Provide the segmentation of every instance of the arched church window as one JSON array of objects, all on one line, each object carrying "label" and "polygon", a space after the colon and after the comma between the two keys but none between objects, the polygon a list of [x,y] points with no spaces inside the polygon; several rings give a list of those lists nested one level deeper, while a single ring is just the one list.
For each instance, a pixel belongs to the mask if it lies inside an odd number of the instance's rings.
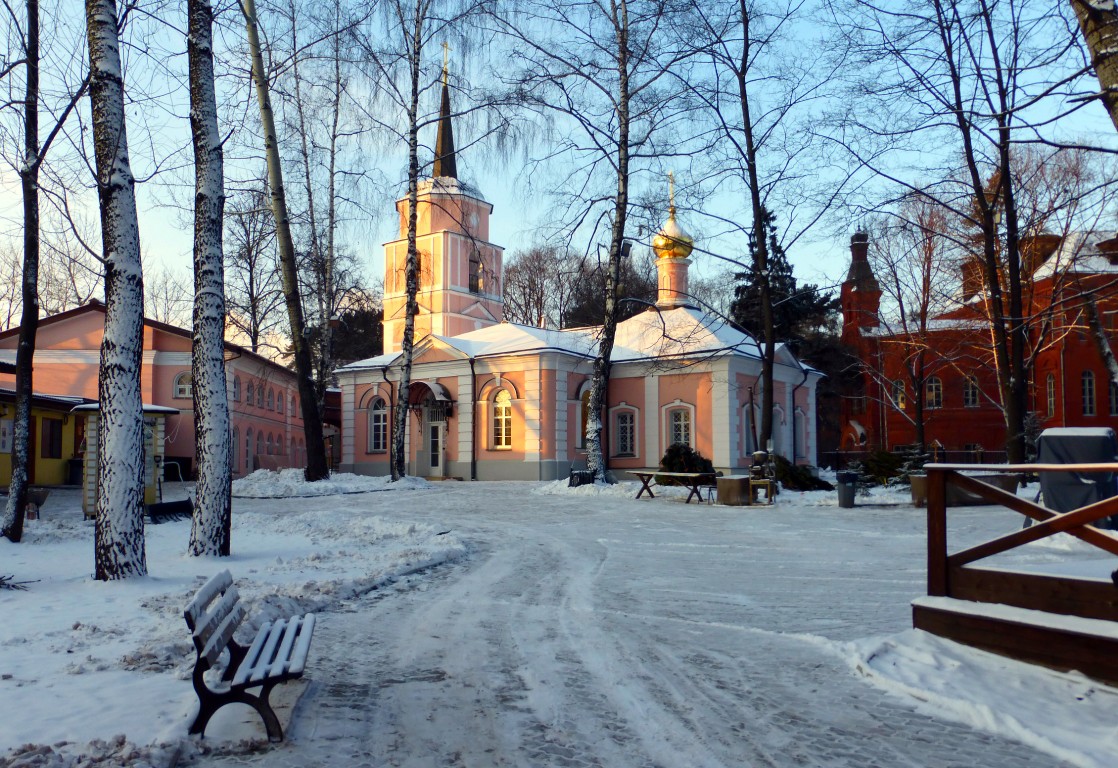
[{"label": "arched church window", "polygon": [[902,410],[906,408],[906,400],[905,385],[903,379],[897,379],[892,382],[892,398],[893,402],[897,408]]},{"label": "arched church window", "polygon": [[971,408],[977,408],[980,404],[980,392],[977,379],[973,374],[965,376],[963,384],[964,407]]},{"label": "arched church window", "polygon": [[943,407],[943,396],[942,381],[937,377],[933,376],[926,381],[925,392],[925,406],[929,409],[937,409]]},{"label": "arched church window", "polygon": [[177,399],[188,399],[192,398],[192,376],[190,372],[184,372],[175,377],[173,397]]},{"label": "arched church window", "polygon": [[691,411],[687,408],[676,408],[670,410],[668,414],[670,441],[671,444],[691,445]]},{"label": "arched church window", "polygon": [[368,412],[368,423],[367,452],[371,453],[387,451],[387,433],[388,421],[386,400],[378,397],[373,403]]},{"label": "arched church window", "polygon": [[492,423],[493,431],[493,450],[510,450],[512,446],[512,413],[511,396],[507,390],[500,390],[494,399]]},{"label": "arched church window", "polygon": [[1095,379],[1093,371],[1084,371],[1081,376],[1082,406],[1082,416],[1094,416],[1096,413],[1095,396]]},{"label": "arched church window", "polygon": [[472,293],[481,293],[483,287],[481,254],[476,250],[473,250],[469,258],[469,291]]}]

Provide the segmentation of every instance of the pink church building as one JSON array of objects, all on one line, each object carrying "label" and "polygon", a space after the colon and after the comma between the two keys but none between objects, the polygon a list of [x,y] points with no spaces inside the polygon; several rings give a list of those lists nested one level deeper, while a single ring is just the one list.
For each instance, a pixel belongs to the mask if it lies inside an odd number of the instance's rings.
[{"label": "pink church building", "polygon": [[[409,408],[406,443],[408,474],[434,478],[544,480],[566,478],[571,469],[585,467],[585,430],[598,328],[552,330],[503,322],[501,297],[502,249],[488,241],[491,206],[477,189],[457,178],[446,93],[432,178],[420,183],[416,213],[421,266],[412,375],[406,403],[400,401],[401,343],[404,321],[408,199],[398,200],[400,238],[385,244],[384,355],[348,365],[337,372],[342,392],[342,471],[379,475],[388,474],[394,409]],[[655,243],[659,283],[657,305],[618,324],[604,423],[603,446],[614,474],[655,468],[671,443],[686,443],[713,460],[715,468],[731,474],[748,467],[755,447],[753,425],[759,423],[761,363],[757,340],[690,304],[687,286],[692,242],[675,219],[674,205]],[[816,464],[815,390],[820,374],[778,346],[774,376],[774,451],[799,464]]]},{"label": "pink church building", "polygon": [[[234,440],[234,475],[239,476],[260,468],[277,468],[305,465],[305,446],[295,373],[259,355],[227,342],[225,346],[227,385]],[[187,479],[196,463],[191,374],[191,331],[145,318],[144,322],[141,382],[144,404],[173,409],[178,413],[167,417],[164,429],[162,452],[165,463],[177,463]],[[40,320],[34,363],[34,389],[38,393],[96,400],[98,396],[98,370],[106,307],[98,301]],[[14,363],[19,332],[19,327],[0,332],[0,362]],[[69,442],[62,440],[62,459],[80,459],[85,447],[80,427]],[[0,387],[13,385],[15,377],[0,373]],[[169,479],[178,479],[172,471]]]}]

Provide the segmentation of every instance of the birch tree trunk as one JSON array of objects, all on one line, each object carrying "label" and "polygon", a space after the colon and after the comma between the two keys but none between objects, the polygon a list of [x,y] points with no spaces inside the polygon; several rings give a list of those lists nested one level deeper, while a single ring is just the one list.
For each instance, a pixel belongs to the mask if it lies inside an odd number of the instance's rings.
[{"label": "birch tree trunk", "polygon": [[758,152],[749,100],[748,79],[750,72],[751,42],[750,9],[745,0],[738,0],[743,39],[741,59],[735,73],[738,86],[744,136],[745,161],[753,224],[753,272],[758,283],[763,334],[761,387],[762,393],[760,441],[756,446],[758,450],[766,450],[773,433],[773,418],[774,392],[773,379],[775,348],[775,334],[768,252],[770,219],[763,202],[757,168]]},{"label": "birch tree trunk", "polygon": [[393,421],[391,475],[393,482],[406,475],[406,461],[405,440],[407,425],[408,402],[413,354],[415,317],[418,312],[417,298],[419,265],[417,245],[417,209],[419,170],[418,153],[418,119],[421,55],[423,47],[423,23],[422,0],[417,0],[410,49],[410,63],[411,92],[407,109],[409,161],[408,194],[408,246],[405,270],[406,301],[405,306],[405,321],[401,344],[401,377],[398,387]]},{"label": "birch tree trunk", "polygon": [[325,479],[330,475],[323,437],[322,415],[317,402],[313,377],[313,365],[306,333],[302,303],[299,291],[296,259],[286,201],[278,143],[268,84],[264,68],[254,0],[244,0],[241,6],[246,22],[246,29],[252,62],[252,69],[265,137],[265,147],[272,212],[276,222],[276,232],[283,288],[287,307],[302,414],[307,454],[307,466],[304,473],[306,480],[311,482]]},{"label": "birch tree trunk", "polygon": [[1118,14],[1114,0],[1070,0],[1077,17],[1097,76],[1101,87],[1101,99],[1116,129],[1118,129]]},{"label": "birch tree trunk", "polygon": [[585,438],[588,470],[592,472],[596,483],[608,483],[606,454],[602,442],[602,414],[608,404],[608,389],[612,350],[614,345],[617,322],[617,287],[623,248],[628,208],[630,103],[629,80],[628,7],[626,0],[621,0],[611,7],[615,37],[618,78],[618,90],[616,95],[617,145],[616,165],[617,175],[616,197],[614,201],[606,283],[605,309],[597,354],[594,361]]},{"label": "birch tree trunk", "polygon": [[21,541],[26,510],[27,498],[31,419],[31,398],[33,391],[33,360],[39,312],[38,289],[39,249],[39,206],[38,193],[39,151],[38,97],[39,85],[39,17],[38,0],[26,0],[27,23],[25,47],[24,158],[19,170],[21,181],[23,204],[24,252],[21,287],[22,311],[16,359],[15,408],[11,462],[11,478],[0,533],[13,542]]},{"label": "birch tree trunk", "polygon": [[188,0],[188,59],[191,107],[190,112],[195,167],[194,258],[194,291],[192,355],[192,381],[198,473],[196,506],[193,513],[189,551],[191,555],[226,556],[230,554],[231,502],[231,428],[224,360],[224,321],[225,317],[223,231],[224,188],[223,183],[223,149],[218,131],[212,44],[213,10],[209,0]]},{"label": "birch tree trunk", "polygon": [[100,357],[98,451],[95,550],[95,575],[100,581],[147,575],[143,513],[145,474],[143,405],[140,382],[143,340],[143,283],[133,177],[130,167],[125,122],[123,82],[119,45],[116,0],[86,0],[86,10],[93,137],[105,271],[106,318]]}]

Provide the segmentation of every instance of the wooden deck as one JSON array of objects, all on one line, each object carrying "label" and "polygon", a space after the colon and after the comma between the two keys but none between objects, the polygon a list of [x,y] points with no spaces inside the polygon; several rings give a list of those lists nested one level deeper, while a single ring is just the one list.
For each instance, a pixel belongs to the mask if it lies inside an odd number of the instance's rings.
[{"label": "wooden deck", "polygon": [[[1024,473],[1053,472],[1118,472],[1118,464],[1086,465],[1016,465],[1010,466],[928,465],[928,597],[913,602],[913,626],[943,637],[1014,658],[1062,670],[1076,670],[1109,683],[1118,685],[1118,586],[1106,576],[1105,567],[1118,568],[1118,536],[1091,524],[1118,512],[1118,496],[1061,515],[961,472],[975,470]],[[1033,525],[954,554],[947,553],[947,489],[950,484],[1038,521]],[[1091,576],[982,567],[976,562],[1062,531],[1098,548],[1104,559]]]}]

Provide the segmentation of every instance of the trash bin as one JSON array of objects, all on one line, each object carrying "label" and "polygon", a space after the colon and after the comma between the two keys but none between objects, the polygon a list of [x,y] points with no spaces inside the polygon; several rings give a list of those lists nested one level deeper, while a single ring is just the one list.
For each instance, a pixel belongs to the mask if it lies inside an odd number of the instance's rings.
[{"label": "trash bin", "polygon": [[849,471],[841,471],[836,473],[836,482],[838,493],[838,506],[841,508],[853,508],[858,479],[858,473]]},{"label": "trash bin", "polygon": [[579,487],[583,485],[590,485],[594,484],[594,472],[587,470],[571,470],[569,478],[568,487],[572,488]]}]

